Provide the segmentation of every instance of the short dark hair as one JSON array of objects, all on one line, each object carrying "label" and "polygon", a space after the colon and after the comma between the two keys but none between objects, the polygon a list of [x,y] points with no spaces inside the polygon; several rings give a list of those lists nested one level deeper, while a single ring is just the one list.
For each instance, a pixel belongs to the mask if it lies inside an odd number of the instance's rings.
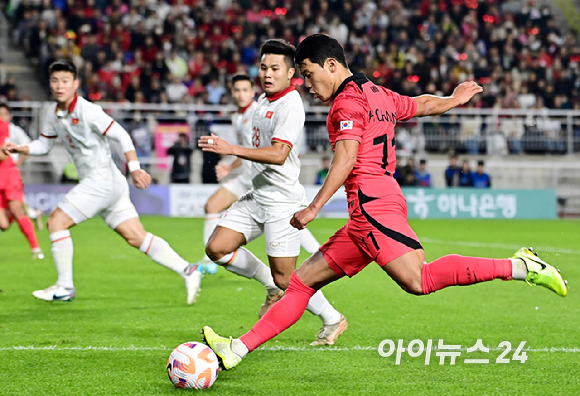
[{"label": "short dark hair", "polygon": [[293,45],[286,41],[281,39],[269,39],[264,42],[261,48],[260,57],[266,54],[270,54],[283,55],[288,68],[294,68],[294,60],[296,48]]},{"label": "short dark hair", "polygon": [[426,159],[421,159],[419,163],[421,164],[419,165],[425,164],[426,166],[426,161],[427,163]]},{"label": "short dark hair", "polygon": [[478,160],[477,165],[480,166],[484,166],[484,161],[482,160]]},{"label": "short dark hair", "polygon": [[4,108],[9,112],[11,112],[11,107],[7,104],[9,103],[4,102],[0,102],[0,108]]},{"label": "short dark hair", "polygon": [[253,87],[253,82],[251,78],[246,74],[236,74],[231,78],[231,82],[232,86],[236,84],[235,83],[242,81],[248,81]]},{"label": "short dark hair", "polygon": [[74,79],[78,78],[77,77],[77,69],[75,65],[71,62],[64,60],[58,60],[54,62],[49,66],[49,74],[51,77],[54,72],[69,72],[73,74]]},{"label": "short dark hair", "polygon": [[322,68],[327,59],[331,58],[335,59],[347,69],[348,65],[344,49],[340,43],[334,38],[325,34],[314,34],[303,39],[296,49],[295,61],[298,65],[308,59],[313,63],[318,63]]}]

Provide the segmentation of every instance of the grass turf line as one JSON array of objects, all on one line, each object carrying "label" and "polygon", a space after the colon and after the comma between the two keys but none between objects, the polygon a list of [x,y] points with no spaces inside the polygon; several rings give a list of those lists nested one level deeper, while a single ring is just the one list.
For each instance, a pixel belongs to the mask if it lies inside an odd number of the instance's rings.
[{"label": "grass turf line", "polygon": [[[256,351],[232,372],[223,372],[208,393],[223,395],[265,394],[576,394],[580,386],[577,376],[580,366],[577,353],[549,353],[537,351],[546,348],[580,348],[580,337],[577,327],[580,317],[580,301],[573,287],[580,282],[577,239],[580,229],[580,221],[507,221],[431,220],[410,222],[424,244],[428,261],[449,253],[488,257],[507,257],[513,253],[512,246],[541,246],[540,257],[560,268],[570,286],[570,295],[563,299],[548,291],[521,283],[495,281],[468,287],[449,288],[425,297],[408,296],[374,264],[352,279],[343,279],[324,289],[325,294],[349,320],[349,329],[339,340],[336,347],[351,348],[330,353],[305,353],[291,348],[308,349],[321,323],[308,313],[295,326],[265,345],[269,350]],[[30,292],[53,284],[56,278],[46,230],[39,233],[39,240],[48,258],[42,261],[32,261],[24,238],[16,227],[0,234],[0,307],[0,395],[56,394],[69,395],[88,394],[183,394],[168,382],[164,368],[170,349],[185,341],[200,340],[199,329],[207,323],[221,334],[238,336],[252,327],[265,294],[258,283],[242,279],[220,269],[217,275],[204,277],[202,293],[194,307],[185,306],[185,292],[181,277],[149,261],[96,218],[71,230],[75,251],[74,273],[78,299],[69,304],[47,303],[33,299]],[[383,358],[375,351],[355,350],[355,346],[377,346],[385,338],[410,340],[445,339],[445,343],[471,347],[479,337],[492,349],[506,339],[514,348],[525,339],[529,360],[525,363],[495,364],[499,350],[473,356],[463,353],[454,366],[440,364],[433,351],[430,365],[424,366],[424,355],[414,359],[404,353],[401,364],[395,367],[394,356]],[[201,237],[203,220],[144,217],[145,228],[167,240],[184,258],[194,261],[202,257]],[[322,243],[345,221],[320,219],[314,222],[310,229]],[[169,350],[75,350],[84,346],[154,348],[166,346]],[[249,245],[259,258],[266,260],[263,238]],[[464,365],[463,358],[490,358],[492,363],[485,365]],[[8,350],[3,348],[31,345],[37,347],[57,346],[54,350]]]}]

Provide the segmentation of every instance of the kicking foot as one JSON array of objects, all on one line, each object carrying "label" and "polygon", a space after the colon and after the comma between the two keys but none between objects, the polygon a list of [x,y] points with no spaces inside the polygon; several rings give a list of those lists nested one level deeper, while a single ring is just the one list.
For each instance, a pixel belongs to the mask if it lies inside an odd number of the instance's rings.
[{"label": "kicking foot", "polygon": [[528,272],[527,276],[525,280],[528,284],[533,286],[538,285],[545,287],[553,291],[560,296],[565,296],[568,294],[567,283],[562,277],[559,270],[547,263],[541,260],[535,252],[530,248],[522,247],[512,257],[522,259],[527,268]]},{"label": "kicking foot", "polygon": [[196,264],[201,271],[202,271],[204,275],[213,275],[217,273],[219,265],[211,261],[206,260],[202,260],[196,263]]},{"label": "kicking foot", "polygon": [[315,341],[309,345],[333,345],[338,337],[346,331],[348,327],[348,324],[344,315],[341,315],[341,319],[338,323],[330,325],[323,325],[319,332]]},{"label": "kicking foot", "polygon": [[61,301],[68,302],[73,301],[76,295],[76,291],[75,288],[65,288],[59,285],[55,285],[43,290],[37,290],[32,293],[34,297],[42,300],[49,301]]},{"label": "kicking foot", "polygon": [[265,301],[262,305],[259,314],[259,318],[262,318],[274,304],[278,301],[283,297],[285,292],[282,290],[277,288],[275,289],[268,290],[268,293]]},{"label": "kicking foot", "polygon": [[229,370],[238,365],[242,361],[242,357],[232,351],[232,344],[233,340],[232,337],[227,338],[217,335],[209,326],[204,326],[201,332],[205,344],[211,348],[218,357],[219,363],[222,369]]},{"label": "kicking foot", "polygon": [[201,289],[201,281],[203,277],[203,273],[202,272],[197,265],[191,264],[184,270],[184,280],[187,293],[187,304],[191,305],[195,303]]},{"label": "kicking foot", "polygon": [[32,249],[32,258],[35,259],[44,259],[44,257],[45,257],[41,248],[34,248],[36,249]]}]

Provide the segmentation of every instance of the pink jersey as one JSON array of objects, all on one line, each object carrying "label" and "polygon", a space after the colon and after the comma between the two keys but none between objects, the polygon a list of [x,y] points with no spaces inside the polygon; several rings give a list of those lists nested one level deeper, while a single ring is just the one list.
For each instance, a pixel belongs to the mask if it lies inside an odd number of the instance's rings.
[{"label": "pink jersey", "polygon": [[362,73],[357,73],[344,81],[337,91],[327,119],[327,126],[330,141],[334,150],[337,140],[357,140],[360,144],[356,164],[344,183],[349,200],[362,187],[366,195],[378,197],[399,191],[398,187],[394,192],[393,187],[397,184],[393,177],[396,165],[395,148],[395,126],[397,121],[406,121],[415,115],[417,108],[416,102],[412,98],[400,95],[383,87],[375,85]]},{"label": "pink jersey", "polygon": [[[9,142],[9,123],[8,123],[0,119],[0,148]],[[0,170],[6,171],[8,170],[17,169],[15,163],[12,158],[13,157],[8,156],[5,160],[0,161]]]}]

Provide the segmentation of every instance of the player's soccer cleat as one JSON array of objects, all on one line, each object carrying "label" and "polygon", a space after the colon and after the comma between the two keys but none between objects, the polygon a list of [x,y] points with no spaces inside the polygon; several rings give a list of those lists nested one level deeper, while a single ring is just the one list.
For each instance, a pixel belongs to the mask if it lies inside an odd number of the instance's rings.
[{"label": "player's soccer cleat", "polygon": [[281,299],[284,295],[285,291],[280,289],[271,289],[273,290],[268,290],[268,293],[265,301],[262,305],[259,314],[259,318],[262,318],[275,303]]},{"label": "player's soccer cleat", "polygon": [[201,281],[203,277],[203,273],[197,265],[191,264],[184,270],[184,280],[187,293],[187,304],[191,305],[195,303],[201,289]]},{"label": "player's soccer cleat", "polygon": [[35,259],[44,259],[44,257],[45,257],[41,248],[34,248],[36,249],[32,249],[32,258]]},{"label": "player's soccer cleat", "polygon": [[34,297],[42,300],[49,301],[58,301],[69,302],[75,299],[76,293],[75,288],[65,288],[59,285],[55,285],[43,290],[37,290],[32,293]]},{"label": "player's soccer cleat", "polygon": [[320,330],[315,341],[309,345],[333,345],[338,337],[346,331],[348,327],[348,324],[345,317],[341,313],[341,318],[339,322],[335,324],[331,325],[324,325]]},{"label": "player's soccer cleat", "polygon": [[524,261],[528,271],[527,276],[525,280],[528,284],[533,286],[538,285],[545,287],[553,291],[560,296],[565,296],[568,294],[567,283],[562,277],[559,270],[558,270],[551,265],[541,260],[535,252],[530,248],[522,247],[513,256],[513,258],[518,258]]},{"label": "player's soccer cleat", "polygon": [[242,357],[233,352],[232,347],[232,337],[227,338],[217,335],[209,326],[204,326],[201,332],[203,338],[203,342],[211,348],[218,357],[220,365],[224,370],[229,370],[238,365],[242,361]]},{"label": "player's soccer cleat", "polygon": [[211,261],[205,260],[200,260],[200,261],[196,263],[196,264],[205,275],[213,275],[217,273],[219,265]]}]

